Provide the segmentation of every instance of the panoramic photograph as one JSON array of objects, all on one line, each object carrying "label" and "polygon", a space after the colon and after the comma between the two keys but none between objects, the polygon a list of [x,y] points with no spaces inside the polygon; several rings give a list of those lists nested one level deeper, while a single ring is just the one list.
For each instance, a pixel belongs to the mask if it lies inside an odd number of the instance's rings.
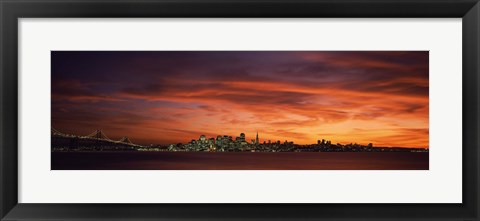
[{"label": "panoramic photograph", "polygon": [[51,51],[51,170],[429,170],[429,51]]}]

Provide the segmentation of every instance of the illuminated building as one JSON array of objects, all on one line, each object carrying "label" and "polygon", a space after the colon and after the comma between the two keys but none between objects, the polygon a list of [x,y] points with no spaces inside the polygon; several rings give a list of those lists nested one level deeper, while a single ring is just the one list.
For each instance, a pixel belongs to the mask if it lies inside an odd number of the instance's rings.
[{"label": "illuminated building", "polygon": [[221,147],[223,143],[223,137],[219,135],[218,135],[216,139],[216,145],[219,147]]}]

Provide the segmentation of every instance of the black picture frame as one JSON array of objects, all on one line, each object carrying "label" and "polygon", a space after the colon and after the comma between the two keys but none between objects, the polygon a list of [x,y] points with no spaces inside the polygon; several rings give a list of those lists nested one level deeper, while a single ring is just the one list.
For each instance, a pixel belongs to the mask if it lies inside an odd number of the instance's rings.
[{"label": "black picture frame", "polygon": [[[118,0],[114,1],[104,0],[0,0],[1,28],[0,80],[1,84],[0,147],[1,170],[0,197],[0,220],[194,220],[369,220],[479,220],[479,103],[480,5],[477,0],[260,0],[226,0],[222,1],[210,0]],[[462,18],[463,70],[462,83],[463,107],[463,203],[459,204],[28,204],[18,203],[18,156],[17,152],[18,138],[18,18],[24,18],[47,18],[74,17],[103,18],[136,17],[210,17],[216,18],[237,17],[268,17],[272,18],[311,17],[354,17],[387,18],[395,17],[416,18],[434,18],[453,17]]]}]

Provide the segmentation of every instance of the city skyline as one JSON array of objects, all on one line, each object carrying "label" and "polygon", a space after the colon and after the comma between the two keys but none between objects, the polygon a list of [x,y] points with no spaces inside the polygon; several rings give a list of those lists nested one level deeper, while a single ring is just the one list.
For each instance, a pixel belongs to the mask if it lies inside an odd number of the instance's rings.
[{"label": "city skyline", "polygon": [[[220,134],[213,136],[207,136],[203,134],[198,135],[197,138],[193,137],[187,141],[170,143],[152,143],[148,144],[144,143],[140,144],[145,146],[154,145],[166,145],[177,144],[181,143],[182,144],[191,142],[193,140],[201,140],[203,136],[206,139],[215,139],[219,137],[229,137],[234,140],[239,137],[244,136],[244,140],[250,143],[251,141],[255,140],[257,144],[264,143],[273,142],[271,143],[278,142],[286,142],[284,141],[292,142],[296,144],[294,140],[274,140],[266,138],[260,138],[258,130],[254,137],[249,137],[244,133],[242,132],[238,134],[239,136],[228,134]],[[132,143],[136,142],[131,142],[132,138],[134,141],[135,139],[128,136],[116,137],[107,137],[106,133],[102,130],[96,130],[91,133],[87,135],[71,134],[66,134],[54,128],[51,128],[52,134],[64,134],[69,136],[86,137],[94,137],[93,134],[100,134],[97,136],[105,136],[105,138],[110,140],[115,141],[127,140]],[[347,144],[352,143],[366,145],[368,144],[353,142],[350,142],[341,144]],[[319,138],[315,141],[323,140]],[[305,145],[314,144],[314,143],[305,144]]]},{"label": "city skyline", "polygon": [[73,134],[88,134],[99,125],[113,137],[129,136],[135,144],[161,144],[184,143],[202,134],[208,137],[223,135],[251,134],[260,133],[260,142],[267,141],[288,140],[300,144],[314,144],[319,139],[326,139],[336,143],[373,143],[379,146],[428,148],[428,52],[319,52],[309,51],[227,52],[212,51],[186,52],[108,52],[52,51],[52,126],[60,131]]},{"label": "city skyline", "polygon": [[274,141],[269,140],[261,142],[257,131],[254,139],[248,139],[245,133],[240,133],[239,136],[219,135],[215,138],[201,135],[196,139],[192,139],[186,143],[178,143],[166,145],[151,144],[149,145],[140,145],[131,141],[129,137],[125,136],[120,139],[111,139],[101,130],[97,130],[88,135],[83,135],[65,134],[53,128],[51,130],[52,152],[68,152],[125,151],[129,152],[133,151],[152,152],[424,152],[428,152],[428,148],[402,147],[375,147],[373,143],[361,144],[354,142],[347,144],[333,143],[330,140],[320,139],[315,143],[309,144],[297,144],[293,141],[286,140],[282,142],[280,140]]},{"label": "city skyline", "polygon": [[[202,138],[207,140],[210,139],[216,139],[219,137],[228,137],[234,141],[243,136],[243,140],[249,143],[253,141],[257,144],[263,143],[286,142],[284,141],[292,142],[296,144],[294,140],[272,140],[267,138],[263,139],[260,138],[258,131],[254,137],[249,137],[244,133],[242,132],[238,134],[239,136],[228,134],[220,134],[213,136],[207,136],[203,134],[198,135],[197,138],[193,137],[187,141],[170,143],[156,143],[144,144],[146,143],[140,144],[145,146],[154,145],[162,145],[181,144],[188,143],[194,140],[201,140]],[[97,138],[103,138],[114,141],[118,141],[127,140],[131,143],[135,143],[136,142],[131,142],[131,138],[127,136],[117,137],[111,137],[107,136],[103,130],[96,130],[91,133],[87,135],[69,134],[65,134],[54,128],[51,128],[52,134],[63,134],[68,136],[83,137],[91,137],[100,136]],[[317,139],[317,143],[321,139]],[[348,142],[353,143],[358,144],[355,142]],[[348,144],[347,142],[342,144]],[[311,145],[315,143],[310,143]],[[362,144],[364,143],[357,143]]]}]

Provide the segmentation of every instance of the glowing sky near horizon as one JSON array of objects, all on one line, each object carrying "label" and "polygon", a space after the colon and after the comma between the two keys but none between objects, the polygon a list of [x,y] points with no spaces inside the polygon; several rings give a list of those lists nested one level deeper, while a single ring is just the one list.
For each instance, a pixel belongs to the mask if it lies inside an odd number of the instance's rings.
[{"label": "glowing sky near horizon", "polygon": [[377,146],[428,147],[429,137],[429,54],[425,51],[401,52],[388,51],[376,52],[256,51],[163,51],[139,52],[113,51],[109,52],[93,51],[52,51],[52,127],[62,132],[80,135],[88,134],[101,128],[112,140],[127,136],[136,144],[165,144],[187,142],[204,134],[208,137],[223,135],[237,136],[242,132],[246,133],[247,140],[254,139],[257,130],[261,141],[289,140],[301,144],[315,143],[319,139],[326,139],[336,143],[372,143]]}]

